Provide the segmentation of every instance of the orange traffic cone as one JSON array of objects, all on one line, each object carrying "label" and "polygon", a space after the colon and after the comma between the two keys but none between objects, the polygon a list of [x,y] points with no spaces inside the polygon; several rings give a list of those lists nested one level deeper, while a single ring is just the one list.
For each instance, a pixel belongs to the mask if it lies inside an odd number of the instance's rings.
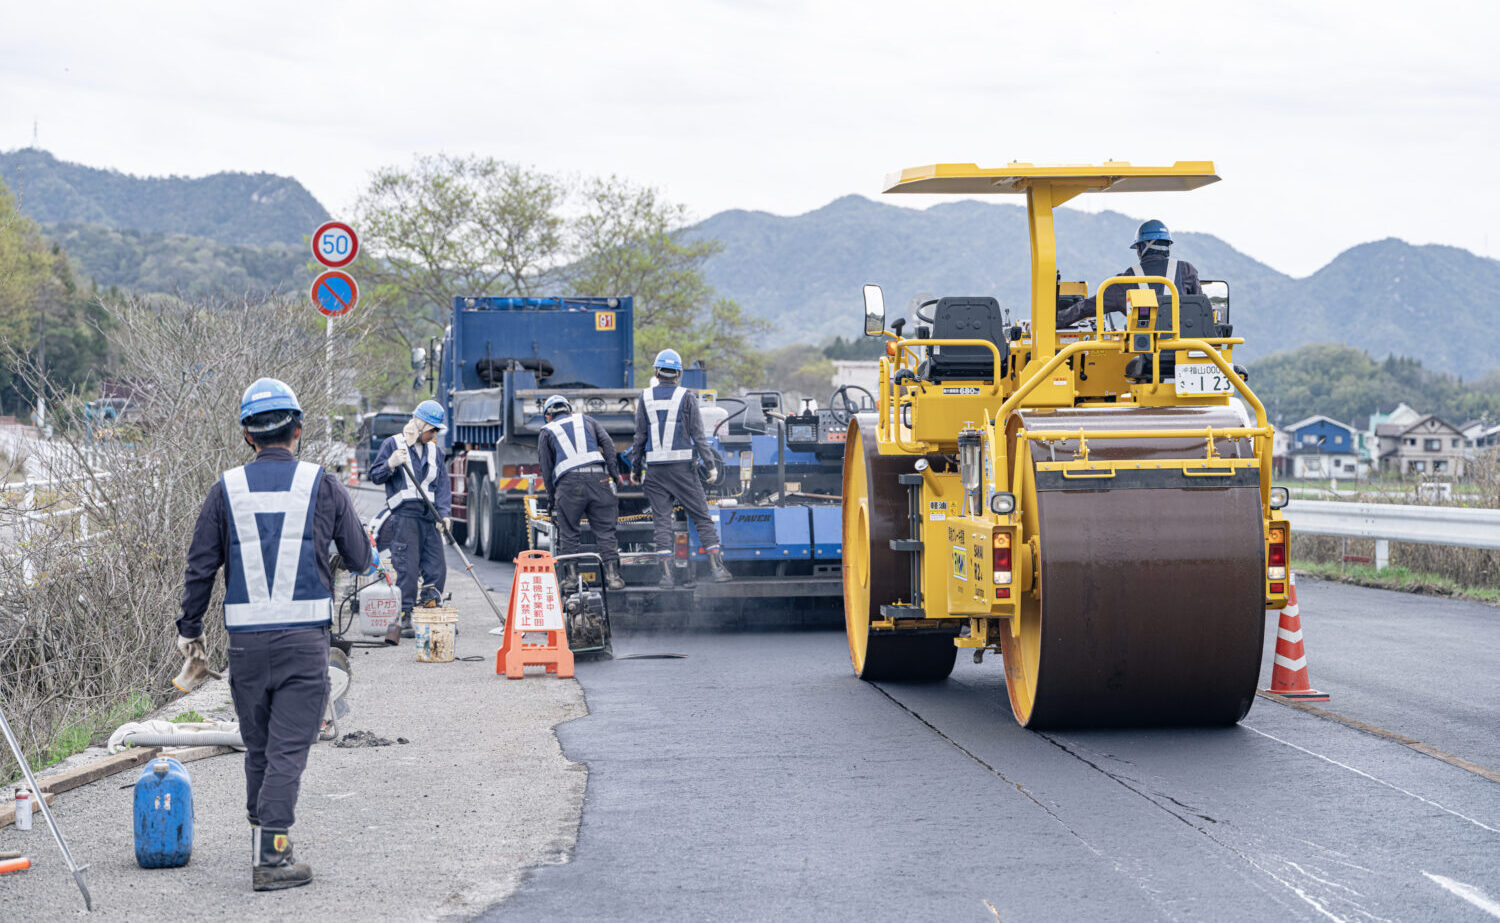
[{"label": "orange traffic cone", "polygon": [[[541,666],[561,679],[574,676],[574,660],[564,624],[553,558],[547,551],[525,551],[517,557],[506,620],[504,640],[496,656],[496,672],[512,679],[523,678],[526,666]],[[524,635],[542,635],[544,640],[539,643],[528,642]]]},{"label": "orange traffic cone", "polygon": [[348,467],[348,476],[346,482],[346,486],[354,487],[359,486],[360,480],[356,455],[351,455]]},{"label": "orange traffic cone", "polygon": [[1270,693],[1287,698],[1309,701],[1327,701],[1330,697],[1311,688],[1300,618],[1300,612],[1295,587],[1295,576],[1290,579],[1288,606],[1281,610],[1275,651]]}]

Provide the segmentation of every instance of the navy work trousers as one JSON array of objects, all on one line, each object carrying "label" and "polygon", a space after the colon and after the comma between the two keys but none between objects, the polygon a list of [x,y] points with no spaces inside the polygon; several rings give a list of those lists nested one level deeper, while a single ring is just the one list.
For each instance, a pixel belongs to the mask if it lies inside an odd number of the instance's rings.
[{"label": "navy work trousers", "polygon": [[442,539],[436,524],[423,513],[412,514],[396,511],[381,528],[378,547],[383,554],[390,553],[397,577],[397,585],[401,592],[401,606],[403,611],[410,611],[418,604],[418,576],[426,585],[435,588],[439,599],[445,586],[447,569]]},{"label": "navy work trousers", "polygon": [[681,505],[696,529],[704,548],[716,547],[720,541],[717,529],[710,516],[702,483],[698,476],[695,464],[690,462],[648,464],[643,485],[643,490],[652,510],[655,546],[658,554],[667,554],[673,551],[673,535],[672,512],[674,503]]},{"label": "navy work trousers", "polygon": [[231,633],[229,648],[229,682],[244,744],[247,812],[267,828],[288,829],[295,820],[295,806],[309,751],[317,739],[330,692],[328,668],[330,643],[328,627]]},{"label": "navy work trousers", "polygon": [[558,541],[556,552],[559,556],[578,553],[581,547],[581,520],[587,518],[594,534],[597,552],[604,561],[619,561],[619,556],[616,532],[618,516],[618,500],[611,480],[606,472],[595,470],[577,470],[564,474],[557,483],[554,500],[554,520],[557,527]]}]

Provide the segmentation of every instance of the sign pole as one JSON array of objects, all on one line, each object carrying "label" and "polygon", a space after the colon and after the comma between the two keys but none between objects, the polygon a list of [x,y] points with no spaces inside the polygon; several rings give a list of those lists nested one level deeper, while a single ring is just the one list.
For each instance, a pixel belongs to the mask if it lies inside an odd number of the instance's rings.
[{"label": "sign pole", "polygon": [[334,438],[333,420],[334,416],[333,389],[333,335],[334,317],[330,316],[326,318],[325,357],[325,362],[327,369],[326,403],[327,409],[327,437],[331,445]]},{"label": "sign pole", "polygon": [[334,438],[334,362],[333,333],[334,319],[351,310],[358,299],[358,286],[353,277],[342,269],[354,261],[359,251],[358,237],[350,226],[342,222],[328,221],[316,228],[311,241],[312,254],[317,261],[329,268],[314,280],[311,291],[312,301],[326,317],[325,342],[327,432],[330,445]]}]

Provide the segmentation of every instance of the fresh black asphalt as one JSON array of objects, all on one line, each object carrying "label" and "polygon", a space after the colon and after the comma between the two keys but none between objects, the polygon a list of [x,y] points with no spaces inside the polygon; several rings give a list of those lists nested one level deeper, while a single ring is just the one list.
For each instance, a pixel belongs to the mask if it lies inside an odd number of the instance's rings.
[{"label": "fresh black asphalt", "polygon": [[[1033,733],[1014,725],[997,657],[976,666],[963,654],[951,680],[933,685],[867,684],[851,676],[842,631],[650,631],[617,625],[616,654],[684,653],[681,659],[621,659],[578,667],[590,714],[557,728],[566,756],[589,766],[587,793],[577,847],[569,862],[537,870],[517,894],[484,914],[485,920],[1117,920],[1442,920],[1489,919],[1482,901],[1500,900],[1500,785],[1387,740],[1262,699],[1239,726],[1227,729]],[[1495,719],[1500,707],[1500,609],[1308,580],[1299,584],[1313,683],[1335,698],[1322,706],[1500,769]],[[1268,616],[1266,678],[1277,620]]]}]

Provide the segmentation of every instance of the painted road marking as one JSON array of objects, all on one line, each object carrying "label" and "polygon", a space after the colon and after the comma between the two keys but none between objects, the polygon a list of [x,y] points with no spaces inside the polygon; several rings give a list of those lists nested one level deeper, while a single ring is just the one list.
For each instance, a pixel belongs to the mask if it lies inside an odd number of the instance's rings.
[{"label": "painted road marking", "polygon": [[1429,799],[1379,778],[1359,769],[1265,732],[1241,722],[1241,726],[1265,737],[1371,780],[1452,815],[1493,833],[1500,833],[1500,830]]},{"label": "painted road marking", "polygon": [[1496,918],[1500,918],[1500,903],[1492,899],[1481,889],[1440,875],[1435,875],[1424,870],[1423,875],[1445,889]]},{"label": "painted road marking", "polygon": [[1500,783],[1500,772],[1485,767],[1418,741],[1310,704],[1290,699],[1261,689],[1257,694],[1267,699],[1387,740],[1401,744],[1423,754],[1491,781]]}]

